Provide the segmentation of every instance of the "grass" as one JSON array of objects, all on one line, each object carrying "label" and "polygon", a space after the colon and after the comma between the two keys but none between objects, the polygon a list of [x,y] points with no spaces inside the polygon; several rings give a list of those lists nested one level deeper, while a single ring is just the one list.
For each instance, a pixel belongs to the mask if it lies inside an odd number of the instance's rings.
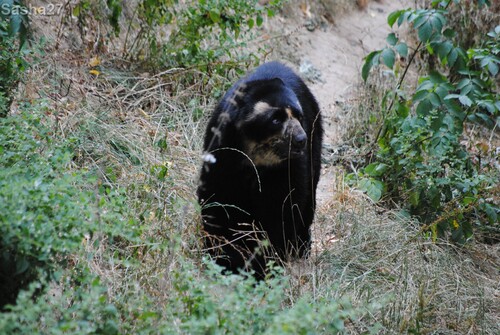
[{"label": "grass", "polygon": [[340,196],[325,203],[321,209],[315,226],[318,246],[318,252],[314,260],[313,270],[317,294],[332,294],[321,290],[333,281],[337,286],[335,297],[350,296],[353,300],[353,304],[361,306],[371,303],[381,303],[383,308],[359,321],[361,325],[353,324],[352,333],[359,333],[363,328],[363,324],[371,324],[376,320],[382,323],[382,333],[400,333],[413,332],[421,334],[436,333],[480,333],[493,334],[498,332],[498,284],[497,279],[498,247],[472,244],[463,249],[444,242],[434,243],[419,232],[416,224],[394,212],[387,212],[370,204],[370,200],[351,190],[337,190]]},{"label": "grass", "polygon": [[[81,251],[73,253],[60,278],[52,281],[32,309],[24,309],[32,304],[31,295],[23,291],[12,313],[0,317],[0,328],[19,324],[18,333],[59,331],[63,333],[138,334],[249,333],[283,334],[288,333],[330,334],[340,329],[347,334],[373,333],[388,334],[499,334],[500,330],[498,267],[500,263],[498,246],[475,243],[460,247],[443,242],[434,243],[420,232],[417,224],[397,211],[388,211],[375,205],[363,194],[346,186],[343,181],[344,171],[330,162],[325,164],[330,191],[318,208],[313,229],[313,252],[310,258],[289,265],[269,283],[256,284],[250,279],[237,276],[220,276],[217,269],[202,256],[199,210],[195,196],[198,172],[201,165],[201,145],[206,119],[222,91],[233,79],[206,75],[195,70],[174,69],[155,75],[127,70],[110,60],[103,60],[99,77],[91,74],[85,62],[49,53],[40,64],[33,68],[19,96],[31,100],[45,97],[49,104],[46,113],[59,137],[77,143],[69,170],[94,172],[99,182],[86,185],[90,189],[105,189],[111,201],[123,201],[112,208],[126,209],[114,217],[118,226],[121,220],[134,220],[140,227],[140,239],[131,241],[111,238],[103,233],[83,237]],[[353,114],[368,99],[373,92],[361,92],[352,103]],[[31,290],[40,289],[40,284],[33,283]],[[351,132],[356,126],[349,125],[346,129]],[[360,117],[359,122],[368,122],[367,118]]]},{"label": "grass", "polygon": [[[497,286],[495,264],[499,263],[497,246],[470,245],[463,249],[443,242],[435,243],[421,235],[417,224],[395,212],[388,212],[375,206],[362,194],[346,187],[342,182],[342,172],[337,172],[332,194],[318,209],[314,231],[315,241],[313,257],[286,268],[291,282],[285,292],[289,307],[294,306],[304,296],[311,296],[313,301],[349,299],[356,308],[365,311],[360,319],[350,321],[347,325],[348,333],[361,333],[378,322],[381,333],[415,332],[424,334],[447,331],[495,334],[498,330]],[[215,101],[200,98],[200,87],[192,86],[182,94],[169,92],[158,78],[135,78],[131,88],[125,88],[119,75],[98,79],[101,86],[95,95],[96,102],[90,101],[62,124],[73,125],[62,129],[64,133],[76,135],[81,141],[78,165],[87,169],[97,169],[108,187],[127,189],[127,204],[136,212],[144,229],[144,240],[157,243],[158,249],[150,245],[134,246],[140,250],[133,257],[142,263],[129,272],[109,265],[107,258],[99,256],[109,248],[105,243],[89,253],[94,255],[90,267],[108,285],[112,293],[140,287],[160,301],[167,301],[174,279],[167,274],[182,267],[186,257],[202,268],[199,238],[199,218],[194,196],[201,152],[201,136],[204,131],[204,117],[196,118],[191,111],[198,109],[209,110]],[[88,76],[89,83],[81,87],[87,90],[95,86],[95,78]],[[120,86],[120,94],[108,94],[116,90]],[[164,245],[167,240],[172,240],[173,246]],[[226,294],[223,288],[215,294]]]}]

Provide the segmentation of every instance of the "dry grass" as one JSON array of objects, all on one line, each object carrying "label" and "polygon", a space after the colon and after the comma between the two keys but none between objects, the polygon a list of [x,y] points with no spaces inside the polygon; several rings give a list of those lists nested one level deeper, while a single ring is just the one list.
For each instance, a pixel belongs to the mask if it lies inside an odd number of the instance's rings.
[{"label": "dry grass", "polygon": [[314,255],[307,261],[292,265],[289,270],[293,284],[290,295],[309,293],[318,298],[337,299],[348,296],[355,306],[363,307],[378,304],[383,307],[355,322],[349,324],[348,333],[360,334],[376,322],[382,323],[381,333],[389,334],[407,333],[413,331],[420,334],[497,334],[500,330],[500,312],[499,308],[500,288],[498,279],[499,247],[476,244],[460,247],[443,242],[435,243],[421,234],[416,223],[394,212],[387,212],[373,205],[363,194],[346,188],[339,181],[335,188],[334,195],[319,208],[314,229]]},{"label": "dry grass", "polygon": [[[112,189],[119,188],[126,189],[128,205],[144,228],[144,240],[156,239],[159,247],[165,240],[172,241],[172,246],[165,249],[149,245],[126,246],[123,250],[106,240],[100,240],[98,244],[87,241],[89,258],[78,260],[88,262],[91,269],[109,286],[109,296],[124,290],[149,292],[160,302],[166,300],[171,284],[170,272],[186,257],[199,264],[199,216],[195,199],[195,192],[201,152],[201,137],[204,132],[205,119],[214,102],[207,96],[225,80],[215,77],[210,78],[198,72],[173,69],[157,75],[131,73],[125,70],[117,70],[113,64],[104,64],[101,75],[97,77],[88,73],[87,59],[50,55],[34,69],[22,93],[26,98],[49,97],[49,111],[58,120],[59,132],[80,142],[75,166],[99,172],[101,183]],[[289,300],[291,305],[302,295],[310,295],[317,299],[336,299],[347,297],[358,307],[373,305],[360,320],[348,322],[348,333],[359,334],[378,321],[381,325],[380,334],[395,334],[413,332],[421,334],[500,334],[499,247],[473,244],[461,248],[444,243],[434,243],[420,234],[416,223],[394,212],[387,212],[371,203],[364,195],[345,186],[342,171],[334,170],[331,193],[318,209],[313,233],[314,239],[313,253],[309,259],[290,265],[287,269],[290,279]],[[116,249],[142,264],[132,270],[121,264],[110,264],[103,254],[111,249]],[[163,167],[166,175],[158,177]],[[355,123],[345,129],[356,129]]]},{"label": "dry grass", "polygon": [[[20,96],[31,99],[47,97],[47,114],[58,121],[56,130],[61,136],[74,139],[77,144],[73,168],[96,171],[100,179],[98,184],[112,190],[126,190],[127,206],[143,227],[144,240],[157,239],[159,245],[168,240],[196,259],[197,251],[199,216],[195,199],[195,192],[201,159],[201,136],[204,132],[206,113],[212,106],[213,102],[209,97],[214,85],[222,86],[226,79],[215,76],[209,77],[193,70],[174,69],[155,75],[131,72],[110,63],[102,64],[101,74],[97,76],[90,74],[86,60],[64,57],[52,54],[47,56],[43,62],[33,68]],[[92,255],[89,266],[109,285],[111,292],[121,291],[130,284],[143,283],[146,290],[161,291],[158,287],[159,280],[177,260],[172,254],[174,250],[158,250],[149,245],[128,246],[123,250],[97,235],[92,241],[87,241],[88,253]],[[120,264],[109,264],[104,254],[111,249],[116,249],[121,253],[133,253],[145,265],[138,272],[130,273]]]}]

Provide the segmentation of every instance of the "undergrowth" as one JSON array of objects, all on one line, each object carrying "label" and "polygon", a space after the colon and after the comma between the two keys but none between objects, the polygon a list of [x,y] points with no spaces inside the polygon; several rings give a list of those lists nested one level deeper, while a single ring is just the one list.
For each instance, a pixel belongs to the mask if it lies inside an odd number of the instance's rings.
[{"label": "undergrowth", "polygon": [[[498,248],[469,243],[464,251],[440,240],[436,243],[417,232],[418,221],[376,208],[362,194],[346,187],[342,176],[332,198],[317,209],[314,251],[310,258],[277,270],[266,281],[257,282],[248,274],[223,276],[201,249],[199,208],[194,197],[200,161],[202,135],[208,113],[236,75],[258,60],[244,58],[229,63],[238,44],[233,41],[237,22],[242,36],[248,28],[254,32],[267,13],[267,7],[252,7],[246,2],[240,17],[223,6],[234,1],[206,1],[193,12],[192,18],[202,35],[167,46],[159,39],[165,27],[168,34],[175,33],[174,9],[179,23],[189,24],[188,15],[179,7],[165,9],[169,2],[138,1],[139,6],[150,6],[152,22],[135,27],[139,13],[124,8],[125,2],[76,1],[69,4],[60,22],[68,28],[70,13],[86,44],[85,62],[54,53],[51,44],[40,62],[31,62],[24,85],[10,87],[13,105],[2,105],[9,113],[0,120],[0,273],[1,293],[0,334],[267,334],[474,333],[497,334],[499,310],[495,300]],[[113,63],[112,44],[127,40],[119,49],[130,60],[150,62],[157,71],[145,73]],[[164,50],[183,50],[188,40],[207,37],[193,48],[194,58],[165,58]],[[225,28],[224,46],[214,38]],[[93,8],[104,8],[99,17],[90,15]],[[102,30],[87,29],[98,22]],[[222,53],[209,54],[214,46]]]},{"label": "undergrowth", "polygon": [[20,5],[20,1],[12,1],[0,0],[0,63],[0,117],[6,116],[12,101],[15,88],[21,79],[23,73],[28,67],[28,62],[27,55],[31,52],[26,47],[29,34],[29,23],[27,15],[11,9]]},{"label": "undergrowth", "polygon": [[[372,52],[366,57],[361,76],[366,80],[371,69],[380,64],[392,70],[398,81],[397,86],[387,90],[380,103],[382,123],[373,141],[377,148],[370,152],[367,165],[356,174],[351,175],[352,181],[375,201],[395,202],[413,215],[417,216],[434,240],[449,235],[454,241],[465,242],[471,238],[475,231],[484,232],[498,242],[500,212],[497,162],[494,144],[490,141],[497,130],[500,106],[496,76],[499,72],[500,60],[499,38],[500,26],[496,26],[479,44],[466,49],[462,46],[462,38],[453,27],[447,24],[449,5],[464,6],[461,2],[443,1],[433,1],[430,9],[407,9],[394,12],[387,17],[390,27],[407,23],[417,32],[418,44],[411,47],[395,33],[388,34],[386,48]],[[438,63],[424,69],[415,89],[407,88],[403,85],[406,74],[415,57],[426,55]],[[477,148],[466,147],[462,141],[467,128],[473,126],[481,127],[491,134],[490,140],[475,144]],[[478,10],[487,10],[484,3],[475,5]]]}]

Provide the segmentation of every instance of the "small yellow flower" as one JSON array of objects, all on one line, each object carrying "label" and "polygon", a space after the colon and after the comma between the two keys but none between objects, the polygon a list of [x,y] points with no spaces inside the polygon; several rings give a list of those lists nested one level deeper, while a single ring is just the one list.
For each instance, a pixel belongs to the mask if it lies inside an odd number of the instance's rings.
[{"label": "small yellow flower", "polygon": [[100,65],[101,61],[99,57],[97,55],[96,57],[92,57],[89,62],[89,66],[91,67],[95,67],[99,65]]},{"label": "small yellow flower", "polygon": [[459,227],[459,225],[456,219],[455,218],[452,222],[452,227],[453,225],[454,229],[458,229]]},{"label": "small yellow flower", "polygon": [[93,69],[89,71],[89,73],[94,75],[96,76],[100,75],[100,71]]}]

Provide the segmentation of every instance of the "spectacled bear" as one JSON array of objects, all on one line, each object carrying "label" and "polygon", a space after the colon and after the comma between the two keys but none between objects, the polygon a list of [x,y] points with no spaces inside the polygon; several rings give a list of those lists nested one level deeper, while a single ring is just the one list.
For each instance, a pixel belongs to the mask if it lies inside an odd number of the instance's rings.
[{"label": "spectacled bear", "polygon": [[205,234],[204,241],[206,250],[216,259],[216,263],[235,273],[241,269],[254,271],[255,278],[265,278],[267,261],[274,260],[279,264],[287,259],[303,257],[308,254],[311,244],[310,228],[314,217],[316,190],[320,175],[322,138],[323,132],[320,110],[316,99],[300,77],[288,67],[278,62],[270,62],[264,64],[230,88],[216,107],[208,123],[204,140],[204,158],[197,194],[200,205]]}]

